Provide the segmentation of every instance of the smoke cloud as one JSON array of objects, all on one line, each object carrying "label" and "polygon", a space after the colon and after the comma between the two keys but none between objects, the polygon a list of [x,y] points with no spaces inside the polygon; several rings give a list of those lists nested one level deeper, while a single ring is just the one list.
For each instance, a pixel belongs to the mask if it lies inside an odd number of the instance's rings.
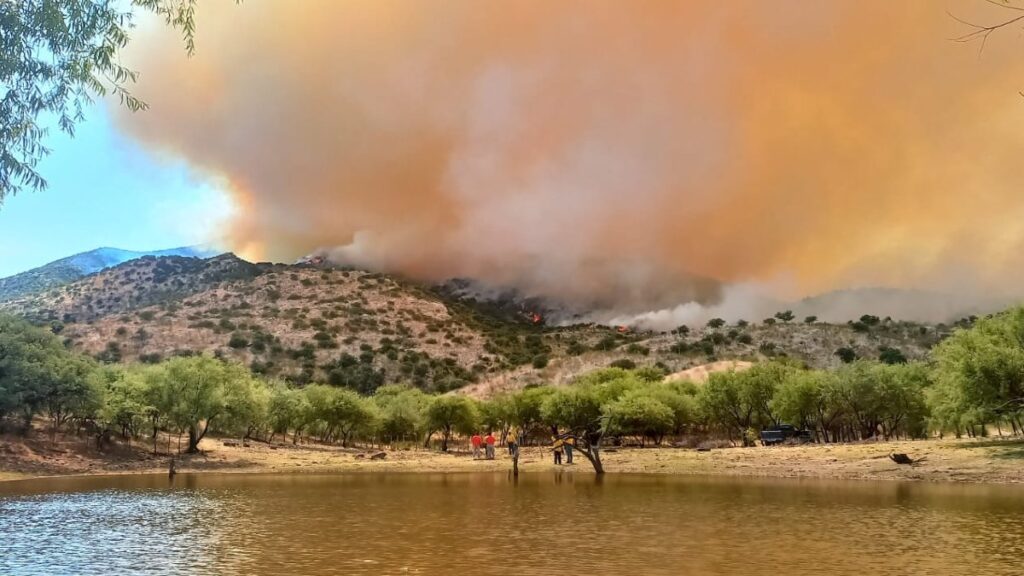
[{"label": "smoke cloud", "polygon": [[955,2],[862,0],[821,2],[477,1],[306,0],[301,3],[249,0],[244,3],[200,3],[196,57],[185,59],[177,36],[156,25],[141,29],[128,61],[143,73],[136,92],[152,106],[145,114],[118,113],[121,129],[156,150],[181,157],[227,185],[238,209],[225,240],[246,257],[288,261],[320,249],[336,260],[430,280],[465,276],[602,311],[602,318],[662,325],[717,314],[750,316],[777,302],[839,289],[877,286],[947,292],[972,303],[1021,296],[1024,273],[1024,164],[1020,159],[1024,137],[1024,67],[1015,33],[992,36],[980,58],[978,48],[949,41],[965,30],[945,12],[986,24],[1004,16],[1005,10],[980,1]]}]

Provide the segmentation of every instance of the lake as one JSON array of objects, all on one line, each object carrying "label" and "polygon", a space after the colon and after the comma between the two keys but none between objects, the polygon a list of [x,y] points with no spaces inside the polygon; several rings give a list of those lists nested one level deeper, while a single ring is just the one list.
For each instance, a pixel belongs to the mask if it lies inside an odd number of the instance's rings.
[{"label": "lake", "polygon": [[505,474],[179,475],[171,483],[164,475],[63,478],[0,483],[0,575],[107,574],[267,575],[288,574],[598,574],[747,575],[1019,575],[1024,573],[1024,487],[613,475],[598,480],[589,474],[527,474],[514,481]]}]

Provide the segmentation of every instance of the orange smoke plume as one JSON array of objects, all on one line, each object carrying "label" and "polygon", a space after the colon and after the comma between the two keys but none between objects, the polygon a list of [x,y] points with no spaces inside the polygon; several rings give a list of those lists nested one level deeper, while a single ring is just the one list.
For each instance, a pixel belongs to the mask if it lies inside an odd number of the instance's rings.
[{"label": "orange smoke plume", "polygon": [[1024,65],[1014,33],[991,37],[984,52],[949,40],[965,31],[946,11],[983,23],[999,18],[1001,8],[986,3],[878,0],[757,2],[585,1],[443,2],[306,0],[302,3],[249,0],[242,4],[201,3],[196,57],[185,59],[175,35],[155,27],[136,41],[130,61],[143,75],[137,91],[151,106],[149,113],[120,116],[120,127],[151,147],[184,157],[199,169],[228,177],[240,206],[230,237],[235,246],[264,247],[262,257],[289,260],[322,248],[335,260],[430,279],[465,276],[631,313],[723,298],[723,285],[754,286],[774,296],[792,298],[845,287],[885,286],[1019,295],[1024,273],[1024,194],[1020,193],[1024,136]]}]

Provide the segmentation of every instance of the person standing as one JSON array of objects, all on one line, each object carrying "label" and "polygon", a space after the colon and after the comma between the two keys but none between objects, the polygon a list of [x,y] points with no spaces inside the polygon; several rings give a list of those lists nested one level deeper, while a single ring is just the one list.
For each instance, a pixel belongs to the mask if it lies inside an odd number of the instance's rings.
[{"label": "person standing", "polygon": [[473,454],[473,459],[476,460],[480,458],[480,451],[483,440],[479,434],[475,433],[471,439]]},{"label": "person standing", "polygon": [[557,437],[553,437],[553,446],[554,465],[562,465],[563,446],[564,442]]},{"label": "person standing", "polygon": [[563,442],[566,460],[566,464],[570,465],[573,464],[573,456],[574,438],[568,438]]},{"label": "person standing", "polygon": [[513,456],[518,446],[517,436],[514,430],[508,433],[506,440],[508,451],[510,456]]},{"label": "person standing", "polygon": [[487,459],[494,459],[495,455],[495,448],[496,440],[492,433],[489,430],[488,434],[484,440],[486,445],[485,451],[486,450],[485,454]]}]

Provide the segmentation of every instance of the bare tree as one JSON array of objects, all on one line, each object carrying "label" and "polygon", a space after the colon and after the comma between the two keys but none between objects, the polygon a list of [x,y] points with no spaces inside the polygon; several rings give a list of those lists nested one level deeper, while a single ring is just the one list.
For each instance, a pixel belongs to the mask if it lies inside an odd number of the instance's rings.
[{"label": "bare tree", "polygon": [[971,31],[952,39],[957,42],[968,43],[976,41],[980,41],[979,53],[983,51],[989,36],[996,31],[1010,26],[1020,21],[1024,20],[1024,7],[1015,5],[1009,0],[983,0],[986,2],[994,5],[1006,10],[1020,12],[1020,14],[1006,18],[994,24],[988,25],[979,24],[965,20],[951,13],[947,12],[951,18],[970,28]]}]

